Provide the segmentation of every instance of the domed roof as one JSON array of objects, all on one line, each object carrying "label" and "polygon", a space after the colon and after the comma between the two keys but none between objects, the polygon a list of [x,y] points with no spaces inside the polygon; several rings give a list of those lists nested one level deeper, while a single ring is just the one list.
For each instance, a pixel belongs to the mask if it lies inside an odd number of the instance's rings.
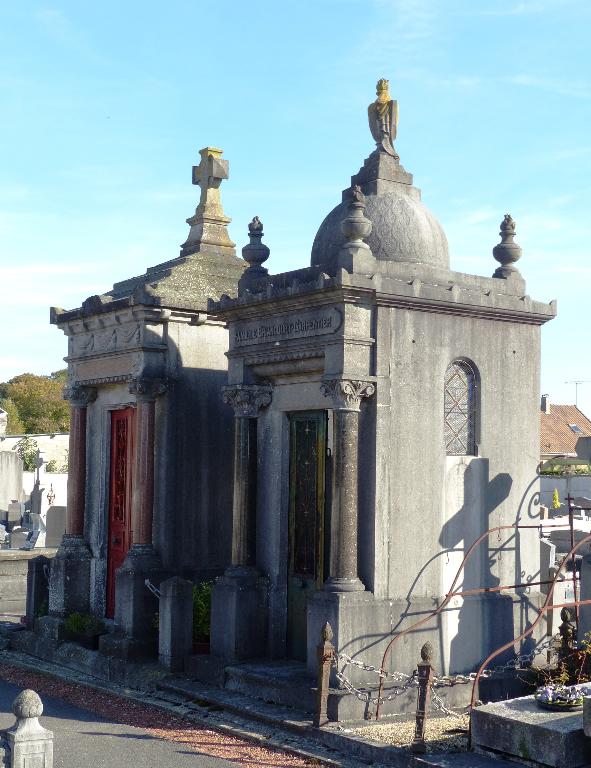
[{"label": "domed roof", "polygon": [[[365,239],[378,263],[387,261],[421,263],[442,268],[449,269],[449,257],[447,239],[439,222],[421,201],[419,190],[412,186],[412,176],[399,164],[398,159],[376,150],[366,161],[360,172],[352,178],[352,186],[358,184],[366,197],[365,217],[372,222],[372,233]],[[341,229],[341,222],[347,215],[347,207],[351,192],[350,188],[343,193],[343,201],[330,212],[322,223],[317,233],[312,247],[311,264],[334,274],[338,252],[346,241]]]}]

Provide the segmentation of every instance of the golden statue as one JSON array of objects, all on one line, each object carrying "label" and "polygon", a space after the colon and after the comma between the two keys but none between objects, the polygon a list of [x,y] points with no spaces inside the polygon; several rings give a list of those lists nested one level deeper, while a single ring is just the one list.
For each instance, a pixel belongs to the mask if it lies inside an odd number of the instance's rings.
[{"label": "golden statue", "polygon": [[399,158],[392,143],[396,137],[398,116],[397,102],[391,99],[389,92],[389,81],[385,79],[379,79],[376,89],[377,98],[368,108],[368,115],[370,130],[380,152],[385,152],[398,160]]}]

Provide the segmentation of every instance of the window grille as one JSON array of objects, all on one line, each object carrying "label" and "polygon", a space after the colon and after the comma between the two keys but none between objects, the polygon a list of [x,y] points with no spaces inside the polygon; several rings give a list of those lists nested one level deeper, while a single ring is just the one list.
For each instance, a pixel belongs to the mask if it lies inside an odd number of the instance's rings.
[{"label": "window grille", "polygon": [[447,455],[476,455],[476,397],[477,379],[476,374],[472,367],[465,361],[454,361],[448,368],[445,375],[444,410],[444,436]]}]

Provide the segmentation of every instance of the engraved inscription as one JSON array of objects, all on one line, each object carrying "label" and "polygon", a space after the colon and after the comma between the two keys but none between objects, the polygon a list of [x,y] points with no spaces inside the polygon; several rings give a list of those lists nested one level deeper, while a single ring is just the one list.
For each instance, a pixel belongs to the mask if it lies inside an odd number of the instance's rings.
[{"label": "engraved inscription", "polygon": [[260,343],[317,336],[333,333],[337,331],[341,324],[341,313],[334,308],[323,312],[304,312],[297,316],[292,315],[276,317],[265,322],[252,322],[242,323],[234,330],[234,346],[243,346]]}]

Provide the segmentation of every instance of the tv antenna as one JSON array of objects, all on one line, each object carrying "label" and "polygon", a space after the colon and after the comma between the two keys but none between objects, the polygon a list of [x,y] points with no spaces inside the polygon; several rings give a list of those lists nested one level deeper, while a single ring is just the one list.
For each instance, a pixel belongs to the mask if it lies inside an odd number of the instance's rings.
[{"label": "tv antenna", "polygon": [[571,381],[566,381],[565,384],[574,384],[575,386],[575,406],[578,407],[578,386],[587,383],[591,383],[591,380],[569,380]]}]

